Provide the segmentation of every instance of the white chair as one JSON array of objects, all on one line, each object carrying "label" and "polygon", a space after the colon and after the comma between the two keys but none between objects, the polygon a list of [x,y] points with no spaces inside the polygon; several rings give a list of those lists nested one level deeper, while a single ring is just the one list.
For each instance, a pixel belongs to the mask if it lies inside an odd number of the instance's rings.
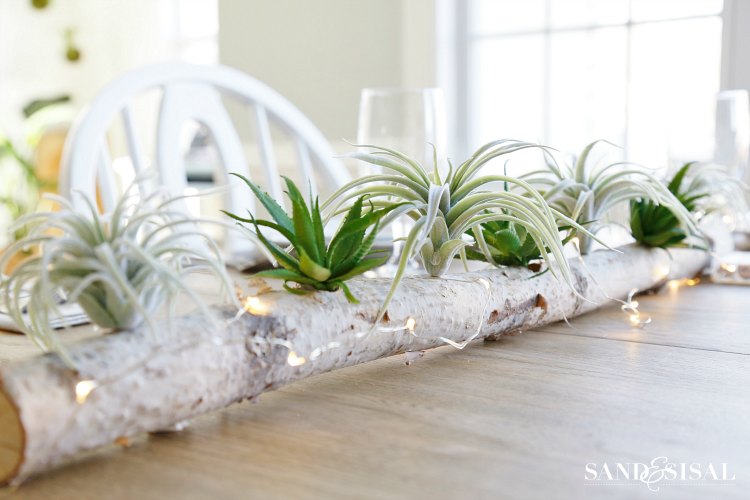
[{"label": "white chair", "polygon": [[[242,142],[222,98],[237,100],[242,106],[247,120],[253,128],[266,190],[283,205],[282,196],[283,192],[271,131],[272,123],[293,142],[297,166],[313,193],[317,193],[314,166],[331,187],[337,187],[350,180],[350,175],[342,163],[335,159],[332,147],[310,120],[283,96],[254,78],[228,67],[170,63],[145,67],[125,74],[105,87],[80,115],[70,132],[64,149],[59,186],[62,195],[72,199],[76,206],[83,208],[80,197],[70,195],[77,190],[93,198],[98,193],[105,212],[112,208],[121,194],[113,171],[108,132],[119,118],[124,132],[124,143],[135,174],[152,166],[158,173],[160,183],[173,197],[185,194],[187,180],[184,154],[180,149],[180,135],[185,123],[198,122],[210,131],[221,161],[214,173],[214,181],[234,187],[225,191],[223,203],[225,209],[240,214],[255,210],[255,201],[249,190],[236,178],[228,176],[228,172],[239,172],[259,182],[259,171],[250,171]],[[134,118],[133,99],[154,89],[162,91],[156,121],[153,159],[149,159]],[[251,246],[244,236],[226,232],[223,250],[230,256],[246,252]],[[187,204],[180,204],[179,209],[187,211]]]}]

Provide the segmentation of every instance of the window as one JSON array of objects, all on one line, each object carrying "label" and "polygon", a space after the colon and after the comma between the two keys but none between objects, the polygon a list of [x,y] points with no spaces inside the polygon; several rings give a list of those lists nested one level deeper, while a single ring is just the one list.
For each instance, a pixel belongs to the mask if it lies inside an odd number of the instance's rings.
[{"label": "window", "polygon": [[489,140],[506,137],[540,142],[573,153],[593,139],[606,139],[623,147],[622,158],[652,166],[666,166],[669,161],[704,160],[712,158],[715,97],[720,87],[723,1],[717,0],[472,0],[460,3],[457,34],[466,64],[457,84],[456,107],[464,113],[459,115],[460,140],[470,149]]},{"label": "window", "polygon": [[219,30],[218,15],[218,0],[169,0],[161,3],[162,32],[165,36],[165,42],[169,47],[169,51],[173,57],[182,61],[200,64],[218,64],[218,34]]}]

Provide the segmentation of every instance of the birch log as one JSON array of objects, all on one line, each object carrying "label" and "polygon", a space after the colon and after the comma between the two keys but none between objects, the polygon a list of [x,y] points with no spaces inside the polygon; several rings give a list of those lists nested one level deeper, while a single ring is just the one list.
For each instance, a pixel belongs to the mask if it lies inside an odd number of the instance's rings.
[{"label": "birch log", "polygon": [[169,428],[198,415],[238,402],[312,375],[409,351],[425,350],[452,342],[461,343],[473,338],[494,338],[503,334],[570,318],[610,303],[609,297],[624,298],[631,289],[647,290],[669,279],[693,277],[708,264],[708,254],[695,250],[664,251],[627,246],[621,255],[607,250],[586,256],[585,265],[572,261],[575,286],[585,301],[549,273],[530,279],[532,272],[519,268],[497,269],[438,278],[414,277],[405,279],[379,328],[372,330],[372,323],[391,281],[384,279],[353,279],[351,289],[362,303],[348,304],[341,293],[317,293],[302,297],[283,292],[264,293],[250,308],[256,313],[237,316],[235,310],[218,310],[223,319],[218,324],[198,315],[176,319],[169,332],[157,336],[145,329],[94,338],[75,344],[70,349],[80,371],[77,375],[63,365],[56,355],[45,355],[0,368],[0,482],[19,480],[50,467],[82,451],[108,444],[119,438]]}]

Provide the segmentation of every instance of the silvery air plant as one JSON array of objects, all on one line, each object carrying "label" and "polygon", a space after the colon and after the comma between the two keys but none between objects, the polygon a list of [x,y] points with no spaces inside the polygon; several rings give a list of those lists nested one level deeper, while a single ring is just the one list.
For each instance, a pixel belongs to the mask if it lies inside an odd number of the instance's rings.
[{"label": "silvery air plant", "polygon": [[[405,239],[404,248],[392,284],[379,313],[378,321],[382,318],[398,287],[410,259],[418,253],[428,275],[435,277],[444,275],[457,255],[466,263],[465,248],[473,243],[465,234],[470,231],[476,238],[477,252],[482,254],[488,263],[495,263],[491,250],[482,238],[482,231],[472,231],[483,224],[498,221],[509,222],[522,229],[539,250],[540,255],[554,275],[562,278],[567,284],[572,284],[571,271],[565,257],[558,226],[567,226],[593,237],[586,229],[560,211],[549,206],[541,194],[525,181],[505,175],[483,175],[481,170],[490,160],[525,149],[542,147],[535,144],[511,140],[498,140],[481,146],[472,156],[455,168],[449,160],[447,175],[440,175],[437,154],[433,158],[433,165],[430,172],[417,161],[395,150],[371,145],[358,145],[370,151],[353,153],[351,157],[382,168],[383,172],[355,179],[335,192],[322,207],[330,217],[346,212],[353,201],[363,197],[375,207],[389,207],[396,203],[406,204],[388,214],[387,220],[406,213],[415,223]],[[515,186],[518,191],[497,188],[497,183],[505,183]]]},{"label": "silvery air plant", "polygon": [[521,176],[527,182],[538,189],[550,206],[581,224],[585,224],[591,233],[577,231],[581,253],[589,253],[592,249],[593,241],[590,233],[596,234],[606,222],[606,215],[620,205],[635,200],[646,200],[664,208],[674,215],[680,225],[687,233],[696,233],[697,229],[689,212],[664,183],[640,166],[625,162],[604,163],[600,165],[593,164],[588,158],[593,148],[604,141],[596,141],[586,146],[580,155],[571,163],[560,166],[549,151],[545,150],[546,167]]},{"label": "silvery air plant", "polygon": [[168,304],[170,316],[179,297],[186,296],[206,314],[211,312],[201,299],[185,282],[186,273],[208,272],[219,279],[228,297],[235,302],[230,279],[226,272],[217,245],[196,228],[196,221],[171,208],[170,204],[179,198],[167,199],[159,192],[140,198],[133,182],[110,214],[101,215],[91,200],[84,197],[88,210],[84,212],[76,211],[69,200],[53,195],[45,195],[61,206],[59,211],[34,213],[20,218],[14,225],[29,227],[27,235],[8,248],[0,260],[1,269],[15,253],[31,249],[37,250],[3,279],[2,290],[6,308],[17,324],[45,351],[56,351],[68,365],[74,368],[74,363],[50,325],[52,318],[61,317],[60,299],[79,304],[94,324],[104,329],[127,330],[146,324],[154,335],[157,331],[153,316],[162,305]]}]

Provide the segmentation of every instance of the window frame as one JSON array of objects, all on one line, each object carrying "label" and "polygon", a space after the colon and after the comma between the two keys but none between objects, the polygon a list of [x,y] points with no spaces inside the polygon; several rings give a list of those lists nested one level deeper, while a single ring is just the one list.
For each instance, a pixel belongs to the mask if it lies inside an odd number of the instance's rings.
[{"label": "window frame", "polygon": [[[634,26],[714,17],[718,14],[709,14],[677,17],[661,20],[628,21],[624,23],[615,23],[556,28],[551,28],[546,21],[544,29],[526,30],[512,33],[474,36],[469,32],[470,0],[435,0],[437,8],[438,37],[437,46],[441,48],[437,54],[437,85],[446,89],[446,108],[451,119],[448,127],[449,143],[453,145],[449,152],[452,157],[464,158],[471,154],[471,117],[469,89],[470,85],[470,50],[473,39],[488,37],[503,37],[537,33],[545,37],[545,57],[549,58],[549,46],[552,33],[589,31],[610,27],[625,27],[627,31],[627,42],[629,48]],[[750,66],[745,67],[741,62],[750,59],[750,31],[741,28],[750,24],[750,3],[739,0],[724,0],[722,12],[718,15],[722,21],[720,90],[743,88],[750,89]],[[546,74],[544,113],[549,113],[549,59],[544,63]],[[545,130],[545,137],[550,133]]]}]

